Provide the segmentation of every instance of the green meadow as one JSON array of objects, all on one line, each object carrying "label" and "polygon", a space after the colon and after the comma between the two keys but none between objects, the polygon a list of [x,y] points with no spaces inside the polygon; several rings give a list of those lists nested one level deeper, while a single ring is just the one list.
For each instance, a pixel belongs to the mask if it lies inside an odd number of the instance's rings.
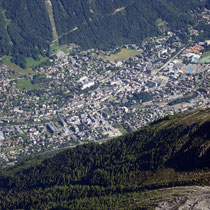
[{"label": "green meadow", "polygon": [[30,69],[31,68],[37,66],[46,61],[47,61],[48,58],[46,57],[41,56],[43,55],[39,55],[39,60],[35,60],[31,57],[26,58],[26,69]]},{"label": "green meadow", "polygon": [[21,79],[17,81],[16,86],[16,87],[21,89],[32,90],[37,89],[40,87],[37,85],[32,84],[29,80],[23,79]]},{"label": "green meadow", "polygon": [[105,60],[113,61],[120,60],[128,59],[137,55],[141,54],[142,52],[138,50],[130,49],[122,49],[119,53],[110,55],[108,56],[103,56],[101,57]]}]

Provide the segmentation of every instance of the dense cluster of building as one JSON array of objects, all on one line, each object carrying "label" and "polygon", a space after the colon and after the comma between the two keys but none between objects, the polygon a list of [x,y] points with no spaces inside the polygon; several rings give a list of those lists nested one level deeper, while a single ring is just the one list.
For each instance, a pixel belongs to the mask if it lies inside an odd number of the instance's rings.
[{"label": "dense cluster of building", "polygon": [[[54,59],[50,60],[51,65],[34,69],[33,73],[23,75],[3,65],[0,68],[0,103],[1,107],[0,114],[0,159],[2,163],[13,163],[26,155],[67,146],[72,146],[79,143],[101,140],[117,136],[128,131],[135,130],[155,120],[170,114],[209,106],[209,79],[210,65],[198,63],[205,46],[202,46],[199,52],[200,57],[195,56],[197,52],[188,52],[201,45],[193,45],[187,48],[175,33],[170,32],[161,38],[151,38],[140,45],[127,45],[108,52],[93,49],[85,51],[72,47],[70,54],[59,51]],[[103,58],[120,50],[121,48],[135,49],[139,53],[135,56],[128,59],[111,61]],[[189,53],[193,53],[193,58],[196,57],[197,69],[191,73],[186,72],[187,65],[185,58]],[[26,86],[19,86],[20,82]]]}]

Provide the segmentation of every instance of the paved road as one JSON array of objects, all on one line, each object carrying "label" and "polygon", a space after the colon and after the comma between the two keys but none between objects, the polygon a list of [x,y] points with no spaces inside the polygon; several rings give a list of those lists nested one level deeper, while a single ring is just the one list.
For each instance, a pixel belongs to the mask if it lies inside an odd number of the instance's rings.
[{"label": "paved road", "polygon": [[[176,54],[168,61],[158,70],[160,71],[164,68],[173,60],[187,48],[187,46],[186,46],[183,48]],[[158,71],[157,72],[158,74]]]}]

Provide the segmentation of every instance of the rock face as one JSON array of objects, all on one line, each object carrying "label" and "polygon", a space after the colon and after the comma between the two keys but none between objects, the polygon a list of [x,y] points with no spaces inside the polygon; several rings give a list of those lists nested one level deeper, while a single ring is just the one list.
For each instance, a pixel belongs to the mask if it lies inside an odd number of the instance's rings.
[{"label": "rock face", "polygon": [[171,198],[166,201],[161,201],[163,202],[159,203],[159,206],[154,209],[157,210],[170,210],[174,209],[183,210],[189,210],[187,209],[194,210],[209,210],[210,208],[210,187],[203,187],[194,186],[190,187],[185,187],[173,188],[171,189],[178,193],[181,191],[183,191],[183,195],[178,197]]}]

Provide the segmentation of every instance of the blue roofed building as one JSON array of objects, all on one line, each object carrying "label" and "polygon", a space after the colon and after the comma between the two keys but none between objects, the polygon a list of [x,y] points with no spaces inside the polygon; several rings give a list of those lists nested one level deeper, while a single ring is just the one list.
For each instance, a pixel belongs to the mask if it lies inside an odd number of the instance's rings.
[{"label": "blue roofed building", "polygon": [[0,140],[4,140],[4,135],[2,131],[0,131]]}]

